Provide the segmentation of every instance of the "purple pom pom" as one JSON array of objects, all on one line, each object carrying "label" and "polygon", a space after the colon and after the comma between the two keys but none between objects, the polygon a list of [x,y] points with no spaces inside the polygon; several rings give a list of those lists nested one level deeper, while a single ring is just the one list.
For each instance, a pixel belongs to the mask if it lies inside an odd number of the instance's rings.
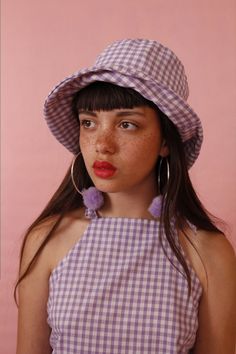
[{"label": "purple pom pom", "polygon": [[104,203],[104,198],[102,192],[97,189],[98,188],[92,187],[87,188],[89,189],[84,189],[82,192],[82,193],[84,204],[88,209],[94,210],[98,210]]},{"label": "purple pom pom", "polygon": [[152,202],[149,208],[148,209],[148,210],[152,216],[156,218],[161,216],[162,200],[163,199],[161,195],[160,195],[156,197],[155,197]]}]

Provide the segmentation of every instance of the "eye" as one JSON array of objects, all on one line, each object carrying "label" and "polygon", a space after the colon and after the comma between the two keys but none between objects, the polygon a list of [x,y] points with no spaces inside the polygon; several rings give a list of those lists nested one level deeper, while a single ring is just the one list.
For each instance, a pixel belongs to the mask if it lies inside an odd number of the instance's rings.
[{"label": "eye", "polygon": [[87,119],[84,119],[80,120],[80,125],[82,126],[86,129],[93,128],[95,125],[96,124],[92,121]]},{"label": "eye", "polygon": [[136,124],[126,121],[123,122],[122,121],[120,125],[123,129],[128,130],[134,130],[138,128],[138,126]]}]

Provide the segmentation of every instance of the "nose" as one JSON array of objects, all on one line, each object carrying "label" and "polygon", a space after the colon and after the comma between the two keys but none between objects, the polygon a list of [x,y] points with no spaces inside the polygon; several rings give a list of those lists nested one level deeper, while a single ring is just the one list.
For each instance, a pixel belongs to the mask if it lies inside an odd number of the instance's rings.
[{"label": "nose", "polygon": [[98,133],[95,144],[96,152],[102,154],[114,154],[116,150],[116,143],[114,135],[109,129],[104,129]]}]

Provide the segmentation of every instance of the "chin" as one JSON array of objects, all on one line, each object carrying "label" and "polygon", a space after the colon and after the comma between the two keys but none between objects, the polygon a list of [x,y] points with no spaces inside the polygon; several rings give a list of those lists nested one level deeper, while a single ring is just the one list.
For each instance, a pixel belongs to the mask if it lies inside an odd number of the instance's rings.
[{"label": "chin", "polygon": [[120,192],[120,189],[114,186],[106,186],[102,185],[102,186],[98,184],[95,184],[95,187],[100,191],[104,193],[115,193]]},{"label": "chin", "polygon": [[124,190],[124,186],[122,186],[116,182],[111,180],[97,181],[94,180],[93,182],[96,188],[102,192],[105,193],[115,193],[120,192]]}]

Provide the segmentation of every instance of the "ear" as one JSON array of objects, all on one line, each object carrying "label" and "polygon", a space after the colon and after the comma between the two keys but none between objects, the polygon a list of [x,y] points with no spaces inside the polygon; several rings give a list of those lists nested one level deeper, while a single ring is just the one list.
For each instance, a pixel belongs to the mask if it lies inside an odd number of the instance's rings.
[{"label": "ear", "polygon": [[160,151],[159,155],[163,157],[165,157],[169,155],[169,149],[165,140],[163,140]]}]

